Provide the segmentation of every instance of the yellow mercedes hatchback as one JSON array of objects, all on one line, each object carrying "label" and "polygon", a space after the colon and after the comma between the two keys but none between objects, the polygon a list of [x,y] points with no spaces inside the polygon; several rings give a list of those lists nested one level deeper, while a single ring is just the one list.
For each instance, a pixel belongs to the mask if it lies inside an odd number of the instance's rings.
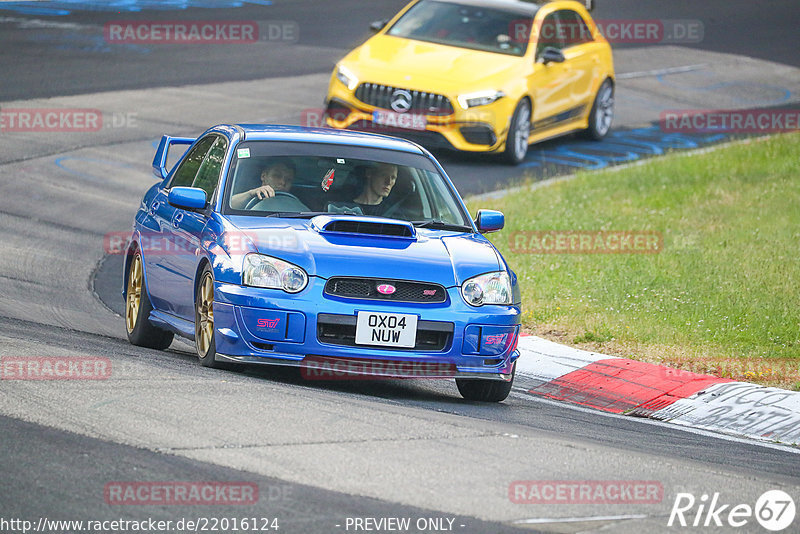
[{"label": "yellow mercedes hatchback", "polygon": [[390,20],[372,23],[376,34],[341,60],[333,70],[325,103],[326,124],[331,127],[380,132],[407,138],[429,147],[441,147],[474,152],[501,153],[512,163],[522,162],[530,144],[580,130],[593,139],[601,139],[608,133],[613,119],[615,81],[611,48],[582,3],[570,0],[531,2],[516,0],[414,0]]}]

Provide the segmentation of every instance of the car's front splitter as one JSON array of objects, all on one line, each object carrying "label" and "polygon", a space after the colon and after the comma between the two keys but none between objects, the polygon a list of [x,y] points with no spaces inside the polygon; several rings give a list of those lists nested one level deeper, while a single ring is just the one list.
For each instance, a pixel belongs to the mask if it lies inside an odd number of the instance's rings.
[{"label": "car's front splitter", "polygon": [[441,379],[464,378],[511,381],[513,366],[519,356],[519,351],[515,350],[510,354],[509,363],[498,372],[489,372],[485,370],[473,371],[466,369],[460,369],[456,366],[425,362],[429,365],[420,365],[420,362],[399,361],[389,362],[381,361],[380,365],[376,365],[374,360],[368,358],[350,359],[344,360],[340,358],[309,355],[299,360],[289,354],[265,356],[236,356],[217,353],[214,360],[218,362],[244,364],[271,365],[300,368],[306,378],[322,380],[352,379]]}]

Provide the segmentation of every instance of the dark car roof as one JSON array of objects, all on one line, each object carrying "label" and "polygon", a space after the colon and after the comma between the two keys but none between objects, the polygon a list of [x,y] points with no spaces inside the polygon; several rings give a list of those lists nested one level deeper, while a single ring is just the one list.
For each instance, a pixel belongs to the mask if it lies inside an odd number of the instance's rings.
[{"label": "dark car roof", "polygon": [[422,154],[424,153],[417,144],[406,140],[381,135],[343,130],[284,125],[264,124],[239,124],[231,126],[222,124],[211,129],[230,133],[232,127],[244,133],[242,141],[253,140],[282,141],[313,143],[335,144],[367,147]]},{"label": "dark car roof", "polygon": [[541,6],[541,2],[528,1],[524,0],[437,0],[435,1],[457,4],[489,8],[494,8],[518,13],[522,15],[534,16]]}]

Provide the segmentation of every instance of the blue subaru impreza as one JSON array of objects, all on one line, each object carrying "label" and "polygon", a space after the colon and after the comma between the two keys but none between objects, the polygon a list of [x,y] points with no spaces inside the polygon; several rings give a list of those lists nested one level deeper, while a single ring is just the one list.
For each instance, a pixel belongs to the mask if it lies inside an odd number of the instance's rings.
[{"label": "blue subaru impreza", "polygon": [[[152,164],[158,182],[146,192],[137,212],[124,266],[125,323],[130,343],[160,349],[169,346],[175,334],[194,340],[202,366],[218,367],[233,363],[263,363],[298,366],[307,378],[407,377],[454,378],[464,399],[499,402],[509,395],[514,375],[521,310],[517,277],[484,234],[504,228],[504,215],[498,211],[480,210],[473,221],[451,181],[431,154],[412,142],[376,135],[283,125],[216,125],[196,139],[163,136]],[[172,145],[190,145],[174,165],[167,166]]]}]

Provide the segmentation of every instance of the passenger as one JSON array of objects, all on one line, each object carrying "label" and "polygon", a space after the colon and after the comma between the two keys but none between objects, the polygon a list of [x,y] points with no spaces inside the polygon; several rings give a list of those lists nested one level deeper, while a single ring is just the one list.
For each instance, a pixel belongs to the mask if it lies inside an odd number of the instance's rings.
[{"label": "passenger", "polygon": [[390,194],[396,182],[398,174],[398,168],[396,164],[380,163],[365,170],[365,177],[362,190],[351,202],[333,204],[329,205],[329,211],[333,213],[349,213],[376,216],[382,216],[387,207],[381,203]]},{"label": "passenger", "polygon": [[275,197],[275,192],[289,192],[292,186],[296,170],[292,161],[287,159],[275,159],[263,170],[260,176],[261,186],[231,196],[230,206],[235,209],[245,209],[249,202],[255,198],[261,200]]}]

